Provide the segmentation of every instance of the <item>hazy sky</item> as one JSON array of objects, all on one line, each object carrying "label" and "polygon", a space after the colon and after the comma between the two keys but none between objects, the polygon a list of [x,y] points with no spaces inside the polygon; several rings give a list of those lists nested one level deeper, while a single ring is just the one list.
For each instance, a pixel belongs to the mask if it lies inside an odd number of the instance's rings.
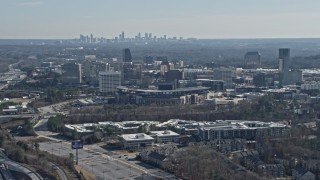
[{"label": "hazy sky", "polygon": [[320,0],[0,0],[0,38],[74,38],[79,37],[79,34],[88,34],[92,33],[96,36],[103,36],[109,38],[116,36],[123,30],[127,35],[133,36],[140,32],[143,34],[149,32],[159,36],[166,34],[169,36],[177,36],[203,38],[272,38],[303,37],[320,37]]}]

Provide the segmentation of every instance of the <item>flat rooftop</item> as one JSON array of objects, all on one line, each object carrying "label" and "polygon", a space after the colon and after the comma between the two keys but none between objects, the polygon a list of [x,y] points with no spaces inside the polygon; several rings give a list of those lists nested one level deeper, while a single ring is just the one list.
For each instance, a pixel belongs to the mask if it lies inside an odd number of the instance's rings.
[{"label": "flat rooftop", "polygon": [[148,135],[143,133],[138,133],[140,134],[124,134],[119,136],[122,138],[126,141],[150,141],[155,139],[153,138],[152,137]]},{"label": "flat rooftop", "polygon": [[163,131],[150,131],[151,136],[152,135],[155,135],[159,137],[175,136],[179,136],[179,134],[174,132],[170,130],[165,130]]}]

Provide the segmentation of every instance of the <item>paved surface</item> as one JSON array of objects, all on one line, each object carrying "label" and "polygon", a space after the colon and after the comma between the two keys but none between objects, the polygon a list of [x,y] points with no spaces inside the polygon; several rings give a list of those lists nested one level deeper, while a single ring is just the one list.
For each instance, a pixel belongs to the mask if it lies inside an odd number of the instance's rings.
[{"label": "paved surface", "polygon": [[[0,76],[0,81],[7,81],[15,79],[19,79],[20,82],[21,81],[26,77],[24,75],[24,77],[20,79],[18,78],[21,74],[22,75],[26,73],[22,72],[18,69],[14,69],[14,66],[18,64],[20,61],[19,62],[12,64],[9,65],[8,68],[9,66],[9,71],[6,73],[2,73]],[[9,84],[3,84],[1,85],[0,86],[0,90],[7,88]],[[14,82],[10,83],[13,84],[14,84]]]},{"label": "paved surface", "polygon": [[[142,176],[145,172],[142,170],[137,169],[114,158],[101,153],[90,150],[86,148],[81,150],[78,150],[79,164],[81,167],[94,174],[95,174],[97,179],[132,179],[132,180],[141,178],[148,179],[154,179]],[[69,157],[70,152],[75,155],[76,151],[71,149],[71,144],[67,142],[45,142],[40,144],[40,150],[46,151],[57,155],[65,157]]]},{"label": "paved surface", "polygon": [[58,167],[60,166],[58,166],[53,163],[49,162],[52,167],[53,170],[56,171],[56,172],[58,175],[60,179],[61,180],[68,180],[68,178],[64,171],[63,170]]},{"label": "paved surface", "polygon": [[[152,179],[156,179],[153,177],[160,177],[164,179],[177,179],[175,176],[162,170],[140,162],[141,161],[136,161],[125,159],[125,157],[119,158],[119,155],[114,155],[110,152],[96,145],[86,145],[84,149],[78,150],[79,160],[79,165],[86,170],[96,175],[96,179]],[[47,118],[42,118],[35,126],[36,133],[41,137],[44,137],[53,140],[53,142],[40,143],[40,150],[46,151],[54,154],[60,156],[69,157],[69,153],[73,153],[75,157],[75,150],[72,150],[70,140],[58,134],[47,131],[46,125],[47,121]],[[41,115],[44,116],[50,114],[56,114],[60,112],[61,107],[65,104],[72,102],[73,101],[68,101],[44,107],[38,109]]]},{"label": "paved surface", "polygon": [[42,180],[42,177],[40,175],[26,167],[21,165],[20,164],[9,159],[5,156],[2,154],[0,154],[0,163],[6,164],[10,170],[12,170],[20,172],[25,174],[31,178],[33,180]]}]

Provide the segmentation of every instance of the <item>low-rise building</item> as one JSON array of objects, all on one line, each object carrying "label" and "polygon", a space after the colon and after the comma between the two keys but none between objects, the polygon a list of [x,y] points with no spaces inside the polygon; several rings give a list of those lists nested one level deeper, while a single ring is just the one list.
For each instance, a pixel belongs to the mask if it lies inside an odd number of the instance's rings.
[{"label": "low-rise building", "polygon": [[275,178],[284,177],[285,175],[285,169],[283,165],[281,164],[262,164],[257,167],[257,172],[260,176],[265,177],[270,177]]},{"label": "low-rise building", "polygon": [[305,169],[301,167],[299,167],[292,170],[292,180],[314,180],[316,179],[315,174],[311,173],[313,172],[308,171]]},{"label": "low-rise building", "polygon": [[286,125],[278,123],[268,122],[269,123],[258,121],[250,121],[230,120],[218,120],[215,122],[208,122],[201,126],[199,126],[199,134],[202,140],[223,139],[243,138],[244,139],[251,140],[258,136],[261,137],[284,137],[288,135],[288,130]]},{"label": "low-rise building", "polygon": [[174,132],[170,130],[166,130],[162,131],[150,131],[150,136],[154,138],[157,144],[158,143],[163,143],[174,142],[178,142],[179,136],[180,136],[179,134]]},{"label": "low-rise building", "polygon": [[152,146],[153,142],[154,142],[154,138],[146,134],[142,133],[138,134],[124,134],[119,136],[120,138],[120,140],[123,144],[123,148],[126,149],[137,149],[144,148]]}]

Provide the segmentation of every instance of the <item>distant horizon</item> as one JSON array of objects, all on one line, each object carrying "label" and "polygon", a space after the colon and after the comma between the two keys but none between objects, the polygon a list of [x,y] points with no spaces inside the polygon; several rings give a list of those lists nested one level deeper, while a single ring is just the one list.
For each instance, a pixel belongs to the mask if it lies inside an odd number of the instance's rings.
[{"label": "distant horizon", "polygon": [[202,39],[235,39],[280,38],[307,38],[320,37],[320,26],[318,22],[320,21],[320,1],[282,0],[270,0],[266,1],[246,0],[227,0],[223,1],[217,0],[202,0],[198,1],[192,0],[167,0],[157,1],[141,0],[137,1],[127,0],[90,0],[67,1],[63,0],[2,0],[0,8],[0,20],[1,24],[0,33],[0,39],[72,39],[80,34],[94,34],[98,37],[107,37],[109,40],[113,35],[117,36],[119,32],[123,31],[130,36],[134,36],[138,32],[151,32],[158,35],[163,36],[163,32],[172,37],[180,37]]},{"label": "distant horizon", "polygon": [[[188,37],[184,37],[183,40],[193,39],[198,40],[255,40],[272,39],[320,39],[320,37],[262,37],[244,38],[202,38]],[[0,38],[0,40],[73,40],[78,39],[80,38]],[[113,39],[111,38],[105,38],[108,39]],[[179,40],[178,38],[177,40]]]}]

